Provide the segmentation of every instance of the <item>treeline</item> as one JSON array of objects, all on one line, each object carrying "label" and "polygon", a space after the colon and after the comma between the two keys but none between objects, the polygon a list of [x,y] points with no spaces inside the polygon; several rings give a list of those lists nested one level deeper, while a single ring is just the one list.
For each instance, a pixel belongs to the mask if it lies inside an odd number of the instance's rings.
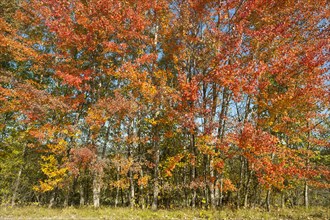
[{"label": "treeline", "polygon": [[36,203],[49,206],[90,205],[97,207],[101,205],[160,208],[187,207],[219,208],[224,206],[235,207],[264,207],[269,210],[272,206],[329,205],[330,156],[329,143],[330,126],[329,115],[329,26],[327,1],[206,0],[192,1],[170,0],[47,0],[11,1],[1,0],[0,37],[1,72],[0,77],[0,203],[13,205]]}]

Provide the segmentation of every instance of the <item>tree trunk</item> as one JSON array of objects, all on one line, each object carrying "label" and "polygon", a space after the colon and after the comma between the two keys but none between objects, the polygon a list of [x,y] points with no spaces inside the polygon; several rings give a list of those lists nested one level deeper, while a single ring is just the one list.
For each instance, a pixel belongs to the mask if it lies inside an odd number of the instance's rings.
[{"label": "tree trunk", "polygon": [[308,192],[309,188],[307,182],[308,181],[305,181],[304,190],[304,203],[306,210],[309,206],[309,193]]},{"label": "tree trunk", "polygon": [[86,181],[86,185],[84,186],[85,192],[84,190],[85,196],[85,204],[89,205],[90,204],[89,200],[90,202],[90,190],[88,190],[90,186],[90,181],[91,183],[90,179],[87,179]]},{"label": "tree trunk", "polygon": [[[138,141],[138,149],[139,159],[139,163],[141,167],[140,172],[140,178],[142,178],[144,177],[143,166],[143,152],[141,144],[141,132],[139,126],[137,131]],[[142,183],[139,188],[139,203],[142,209],[145,209],[146,204],[144,192],[144,186]],[[142,120],[140,115],[139,113],[137,121],[141,121]]]},{"label": "tree trunk", "polygon": [[[227,90],[228,89],[224,88],[222,94],[221,110],[219,116],[218,129],[218,133],[217,135],[220,140],[221,144],[223,141],[225,128],[226,126],[226,118],[228,110],[228,106],[230,98],[230,97],[227,92]],[[220,188],[219,191],[219,195],[218,204],[221,208],[223,204],[223,175],[222,173],[218,173],[219,179],[217,177],[217,181],[219,181]],[[216,149],[217,154],[218,153],[218,149]]]},{"label": "tree trunk", "polygon": [[268,212],[270,212],[270,199],[271,189],[269,189],[267,190],[266,203],[266,207]]},{"label": "tree trunk", "polygon": [[[140,186],[140,200],[141,208],[144,209],[145,209],[145,202],[144,191],[144,187],[142,183]],[[143,173],[143,169],[141,167],[140,175],[142,179],[144,175]]]},{"label": "tree trunk", "polygon": [[121,206],[124,206],[124,195],[123,190],[124,189],[120,188],[121,200]]},{"label": "tree trunk", "polygon": [[101,176],[100,174],[96,172],[93,180],[93,204],[94,208],[99,208],[100,206],[100,201],[101,185]]},{"label": "tree trunk", "polygon": [[22,173],[24,165],[24,161],[26,156],[26,147],[24,144],[23,153],[23,162],[20,166],[20,169],[19,169],[17,177],[14,185],[12,197],[11,201],[11,205],[14,206],[15,206],[15,204],[17,196],[18,190],[20,183]]},{"label": "tree trunk", "polygon": [[213,156],[210,156],[210,179],[209,183],[210,191],[211,207],[213,210],[216,206],[215,192],[214,185],[214,169],[212,164],[213,162]]},{"label": "tree trunk", "polygon": [[[185,164],[183,172],[184,172],[183,175],[184,175],[183,178],[184,193],[185,201],[185,207],[188,207],[189,205],[188,193],[187,190],[188,192],[187,187],[187,181],[188,177],[187,176],[188,168],[188,164]],[[184,149],[184,153],[186,154],[187,149],[185,144]]]},{"label": "tree trunk", "polygon": [[[304,203],[306,210],[309,206],[309,195],[308,191],[309,189],[307,181],[307,177],[305,180],[304,191]],[[311,133],[312,132],[308,131],[308,135],[307,150],[311,149],[310,148],[310,143],[309,139],[310,140]],[[306,162],[306,167],[308,171],[309,168],[309,158],[307,155]],[[307,121],[307,126],[309,129],[309,124]]]},{"label": "tree trunk", "polygon": [[[158,206],[158,202],[159,186],[158,169],[160,157],[160,151],[159,146],[154,146],[155,152],[155,160],[154,177],[153,195],[152,210],[157,210]],[[153,144],[156,145],[156,142]]]},{"label": "tree trunk", "polygon": [[216,179],[215,184],[215,207],[219,206],[220,191],[218,185],[219,187],[219,181],[220,180]]},{"label": "tree trunk", "polygon": [[285,193],[283,190],[281,193],[281,208],[284,209],[285,207]]},{"label": "tree trunk", "polygon": [[14,206],[15,206],[15,203],[17,195],[18,190],[20,183],[21,176],[23,168],[23,164],[21,164],[17,177],[16,181],[15,182],[13,193],[11,201],[11,205]]},{"label": "tree trunk", "polygon": [[223,178],[221,173],[220,178],[220,187],[219,191],[220,189],[219,202],[219,206],[222,207],[223,203]]},{"label": "tree trunk", "polygon": [[55,189],[54,189],[51,194],[50,202],[49,203],[48,208],[52,208],[54,206],[56,193],[55,194]]},{"label": "tree trunk", "polygon": [[102,159],[105,158],[106,152],[107,144],[109,140],[110,129],[110,125],[109,124],[106,130],[105,140],[102,151],[101,157]]},{"label": "tree trunk", "polygon": [[[118,186],[116,188],[115,206],[116,208],[118,204],[119,195],[119,192],[120,190]],[[120,177],[119,176],[120,168],[118,165],[117,169],[116,180],[118,182]]]},{"label": "tree trunk", "polygon": [[80,185],[79,193],[80,195],[80,205],[81,207],[85,205],[84,188],[83,182],[81,182]]},{"label": "tree trunk", "polygon": [[247,173],[247,182],[245,187],[244,198],[244,208],[247,208],[248,204],[248,200],[249,190],[251,180],[251,176],[253,172],[252,169],[250,172],[249,169],[249,164],[247,161],[247,167],[246,165],[247,171],[246,169]]},{"label": "tree trunk", "polygon": [[[132,167],[130,167],[129,170],[129,176],[130,188],[129,199],[130,207],[133,208],[134,208],[135,204],[135,196],[134,181]],[[128,157],[129,159],[133,156],[132,155],[131,143],[128,143]],[[129,138],[131,135],[131,127],[134,127],[134,121],[132,121],[131,126],[128,126],[128,131],[127,133]],[[132,159],[134,162],[133,158]]]},{"label": "tree trunk", "polygon": [[68,189],[64,191],[64,200],[63,205],[64,207],[68,207],[69,203],[69,198],[70,190],[70,186],[69,185],[65,188]]},{"label": "tree trunk", "polygon": [[[196,202],[197,194],[196,189],[197,188],[193,187],[192,192],[192,198],[191,205],[194,209],[196,206]],[[195,148],[195,137],[193,133],[191,136],[191,144],[190,142],[191,147],[191,151],[194,157],[196,157]],[[191,181],[195,181],[196,179],[196,169],[195,165],[196,161],[194,161],[194,163],[191,168]]]},{"label": "tree trunk", "polygon": [[135,204],[135,195],[134,184],[133,173],[131,169],[129,172],[130,188],[130,207],[133,208],[134,208]]},{"label": "tree trunk", "polygon": [[240,165],[240,172],[239,183],[237,191],[237,208],[240,208],[241,198],[241,191],[243,183],[243,178],[244,162],[242,155],[240,158],[241,167]]},{"label": "tree trunk", "polygon": [[[101,185],[102,177],[102,170],[98,170],[94,172],[93,187],[93,204],[94,208],[99,208],[100,206]],[[102,161],[105,157],[107,144],[109,139],[110,127],[110,125],[108,125],[108,127],[106,129],[105,139],[101,154],[100,159],[98,156],[98,160],[101,159]]]},{"label": "tree trunk", "polygon": [[[196,206],[196,202],[197,194],[196,189],[197,188],[193,187],[192,196],[192,200],[191,204],[192,202],[192,207],[195,208]],[[194,182],[196,178],[196,171],[194,166],[192,169],[192,178]]]},{"label": "tree trunk", "polygon": [[[209,165],[208,156],[204,154],[203,157],[204,170],[203,171],[203,179],[206,184],[208,181]],[[203,200],[203,206],[207,207],[208,205],[209,190],[208,187],[204,187],[204,196],[205,200]]]}]

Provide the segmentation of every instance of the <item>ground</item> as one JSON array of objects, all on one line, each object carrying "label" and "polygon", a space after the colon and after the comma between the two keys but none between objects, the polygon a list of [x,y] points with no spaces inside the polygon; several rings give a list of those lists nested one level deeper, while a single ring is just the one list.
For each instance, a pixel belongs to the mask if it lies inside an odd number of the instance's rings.
[{"label": "ground", "polygon": [[61,219],[112,219],[116,220],[135,219],[201,219],[299,219],[303,220],[312,219],[330,219],[330,208],[322,207],[314,207],[307,210],[303,208],[287,209],[273,209],[270,213],[260,209],[232,210],[228,209],[222,210],[183,209],[163,210],[153,211],[149,210],[122,208],[112,208],[104,207],[99,209],[95,209],[91,207],[77,208],[72,207],[61,209],[57,208],[51,209],[33,206],[19,207],[0,206],[0,219]]}]

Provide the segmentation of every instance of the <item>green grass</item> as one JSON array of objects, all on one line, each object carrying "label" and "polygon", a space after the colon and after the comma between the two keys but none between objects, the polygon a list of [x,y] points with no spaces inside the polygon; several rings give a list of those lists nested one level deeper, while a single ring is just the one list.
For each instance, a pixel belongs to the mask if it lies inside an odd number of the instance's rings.
[{"label": "green grass", "polygon": [[110,208],[104,207],[97,209],[91,207],[77,208],[72,207],[61,209],[58,208],[52,209],[41,207],[30,206],[24,207],[13,207],[0,206],[0,219],[116,219],[120,220],[131,219],[208,219],[300,219],[304,220],[313,219],[330,219],[330,212],[328,208],[314,207],[307,210],[303,208],[273,210],[270,213],[260,209],[250,209],[232,210],[228,209],[220,210],[183,209],[163,210],[153,211],[149,210],[122,208]]}]

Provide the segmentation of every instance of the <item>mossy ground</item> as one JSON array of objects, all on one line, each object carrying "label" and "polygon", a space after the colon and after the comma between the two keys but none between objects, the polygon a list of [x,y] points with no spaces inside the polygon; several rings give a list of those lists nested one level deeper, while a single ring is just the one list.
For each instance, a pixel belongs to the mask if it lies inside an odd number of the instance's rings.
[{"label": "mossy ground", "polygon": [[278,209],[267,212],[261,209],[250,209],[230,210],[232,209],[216,210],[188,209],[177,209],[152,211],[148,209],[143,210],[141,209],[117,208],[112,208],[104,207],[97,209],[90,207],[76,208],[72,207],[60,209],[61,208],[55,208],[51,209],[43,207],[28,206],[22,207],[16,207],[0,206],[0,219],[112,219],[116,220],[135,219],[210,219],[300,219],[304,220],[311,219],[330,219],[330,209],[325,207],[313,207],[307,210],[303,208],[285,209]]}]

